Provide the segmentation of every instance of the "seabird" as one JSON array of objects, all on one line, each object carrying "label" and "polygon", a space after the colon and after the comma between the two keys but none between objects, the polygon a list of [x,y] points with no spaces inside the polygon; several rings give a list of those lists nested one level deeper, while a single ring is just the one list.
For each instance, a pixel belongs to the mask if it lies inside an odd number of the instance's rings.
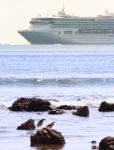
[{"label": "seabird", "polygon": [[55,122],[53,122],[47,125],[48,128],[52,128],[53,127]]},{"label": "seabird", "polygon": [[47,119],[42,119],[38,121],[37,126],[38,128],[41,127],[44,121],[45,120]]}]

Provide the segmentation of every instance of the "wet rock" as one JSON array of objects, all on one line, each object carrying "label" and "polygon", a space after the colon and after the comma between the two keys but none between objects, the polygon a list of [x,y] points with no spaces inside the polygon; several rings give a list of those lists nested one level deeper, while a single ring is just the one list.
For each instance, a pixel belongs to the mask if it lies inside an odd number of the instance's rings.
[{"label": "wet rock", "polygon": [[48,145],[40,144],[42,145],[37,145],[39,146],[35,147],[35,150],[63,150],[64,146],[65,145],[58,145],[54,144],[56,145],[52,144],[54,145],[50,144],[52,145]]},{"label": "wet rock", "polygon": [[95,149],[97,149],[97,147],[98,146],[94,145],[90,148]]},{"label": "wet rock", "polygon": [[96,141],[94,140],[91,141],[92,144],[96,144]]},{"label": "wet rock", "polygon": [[99,150],[114,150],[114,137],[109,137],[111,136],[107,137],[106,137],[100,141],[99,146]]},{"label": "wet rock", "polygon": [[105,112],[114,111],[114,103],[109,103],[104,101],[104,102],[101,103],[99,109],[100,112]]},{"label": "wet rock", "polygon": [[57,109],[69,110],[73,110],[77,109],[77,106],[64,105],[60,105],[62,106],[57,107]]},{"label": "wet rock", "polygon": [[24,123],[22,123],[19,127],[18,125],[17,130],[32,130],[36,128],[34,122],[36,122],[32,119],[29,119],[29,120]]},{"label": "wet rock", "polygon": [[89,117],[89,110],[88,106],[82,106],[84,107],[80,107],[77,111],[78,112],[73,112],[73,116],[74,115],[85,117]]},{"label": "wet rock", "polygon": [[62,134],[59,132],[50,128],[44,128],[41,130],[39,130],[35,133],[37,134],[32,135],[30,141],[31,139],[31,146],[38,146],[40,144],[46,144],[47,145],[52,144],[56,145],[54,144],[61,145],[65,144],[65,140]]},{"label": "wet rock", "polygon": [[55,110],[51,110],[50,109],[49,114],[53,115],[57,115],[65,113],[64,112],[64,111],[60,109],[53,109]]},{"label": "wet rock", "polygon": [[30,111],[28,112],[33,111],[33,112],[40,111],[48,111],[49,110],[49,106],[52,104],[48,101],[43,99],[37,98],[21,98],[19,99],[13,103],[11,107],[8,108],[12,111]]}]

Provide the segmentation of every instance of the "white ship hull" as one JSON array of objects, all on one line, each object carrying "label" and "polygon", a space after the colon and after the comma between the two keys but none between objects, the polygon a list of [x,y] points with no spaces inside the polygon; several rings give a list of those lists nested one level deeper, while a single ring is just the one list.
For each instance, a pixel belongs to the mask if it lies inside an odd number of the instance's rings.
[{"label": "white ship hull", "polygon": [[49,32],[43,31],[45,32],[41,31],[36,31],[22,30],[24,31],[19,31],[19,32],[26,40],[32,44],[114,44],[114,34],[79,34],[79,33],[73,36],[73,35],[71,36],[59,35]]}]

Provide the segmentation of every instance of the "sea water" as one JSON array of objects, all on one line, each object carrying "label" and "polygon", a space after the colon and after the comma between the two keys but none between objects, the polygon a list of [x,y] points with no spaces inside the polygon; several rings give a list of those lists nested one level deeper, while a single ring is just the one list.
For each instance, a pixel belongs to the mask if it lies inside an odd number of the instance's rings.
[{"label": "sea water", "polygon": [[[78,45],[74,46],[52,45],[35,46],[27,45],[18,46],[8,45],[2,45],[0,48],[0,149],[7,150],[42,150],[46,149],[57,150],[61,149],[64,150],[72,150],[76,149],[81,150],[91,150],[91,140],[97,140],[97,146],[101,139],[107,136],[114,136],[114,131],[113,127],[114,123],[114,112],[102,113],[98,111],[99,106],[102,101],[114,102],[114,45]],[[72,115],[72,111],[66,111],[66,114],[54,116],[50,115],[46,112],[40,114],[32,112],[31,113],[25,112],[12,112],[7,109],[12,103],[20,97],[39,97],[49,99],[51,103],[57,106],[65,104],[70,105],[85,105],[89,106],[90,116],[86,118],[75,116]],[[29,118],[35,119],[36,123],[39,119],[45,118],[44,126],[53,121],[56,121],[54,128],[60,131],[65,136],[66,144],[62,147],[54,147],[48,148],[44,146],[35,148],[37,147],[32,148],[30,145],[30,137],[33,131],[20,131],[16,130],[17,126],[24,122]],[[56,98],[56,101],[52,100]]]}]

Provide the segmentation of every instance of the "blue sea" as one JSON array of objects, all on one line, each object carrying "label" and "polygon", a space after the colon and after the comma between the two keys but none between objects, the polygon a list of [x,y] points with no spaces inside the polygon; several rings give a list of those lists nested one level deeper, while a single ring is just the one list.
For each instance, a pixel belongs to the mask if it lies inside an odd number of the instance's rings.
[{"label": "blue sea", "polygon": [[[46,45],[39,46],[35,45],[1,45],[0,48],[0,149],[5,150],[61,150],[72,150],[76,149],[81,150],[91,150],[91,141],[96,139],[98,145],[101,139],[107,136],[114,136],[113,132],[114,132],[113,126],[114,124],[114,112],[102,113],[98,111],[99,106],[102,101],[114,102],[114,45]],[[20,97],[39,97],[49,99],[51,103],[57,106],[65,104],[70,105],[85,105],[89,106],[90,114],[89,118],[85,118],[72,115],[72,111],[66,111],[66,114],[54,116],[50,115],[46,112],[40,114],[36,113],[18,112],[11,112],[6,108],[12,105],[12,103]],[[60,148],[56,148],[34,147],[35,148],[30,147],[30,135],[33,133],[29,131],[16,131],[17,126],[31,118],[36,120],[36,121],[42,118],[46,119],[44,126],[53,121],[57,122],[54,127],[54,128],[60,131],[64,135],[66,142],[65,146]],[[52,100],[56,99],[57,101]]]}]

